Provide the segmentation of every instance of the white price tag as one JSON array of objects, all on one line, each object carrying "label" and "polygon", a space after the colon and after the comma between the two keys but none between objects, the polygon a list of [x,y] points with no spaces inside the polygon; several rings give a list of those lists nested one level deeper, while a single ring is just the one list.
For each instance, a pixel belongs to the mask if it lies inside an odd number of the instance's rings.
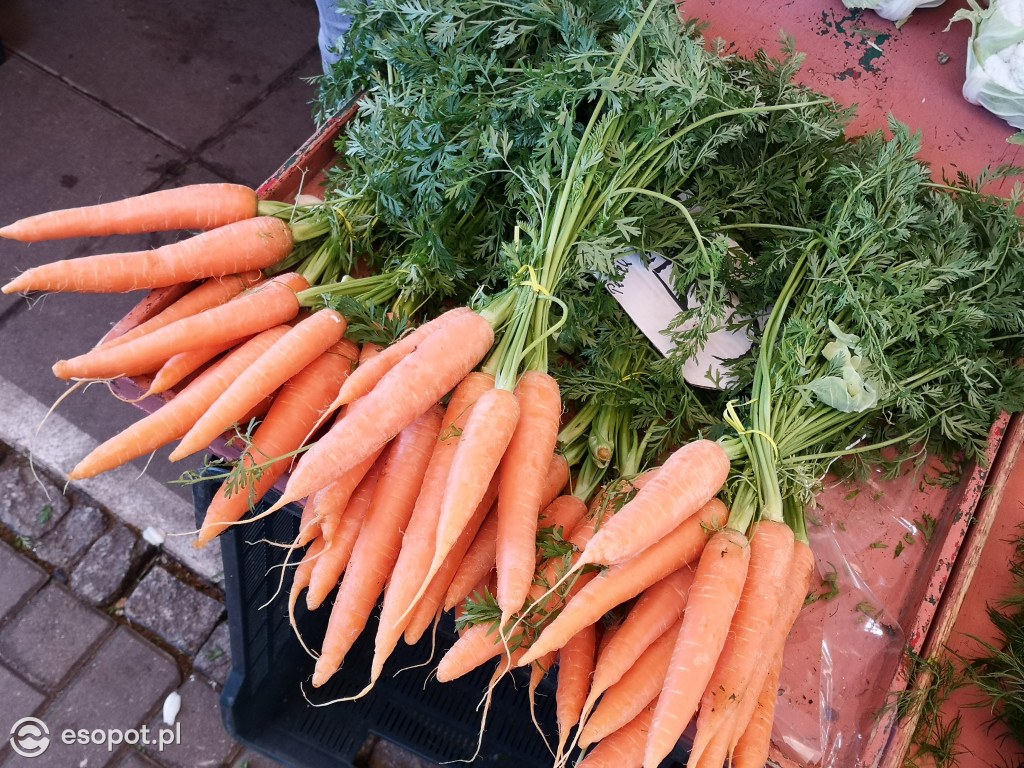
[{"label": "white price tag", "polygon": [[[639,255],[631,254],[615,261],[624,274],[620,283],[606,282],[607,288],[637,326],[666,358],[675,346],[665,330],[681,311],[699,306],[695,294],[690,291],[685,298],[680,296],[673,287],[673,265],[661,255],[653,254],[649,257],[647,266]],[[728,369],[721,361],[740,357],[752,347],[752,341],[745,331],[722,327],[710,334],[707,343],[698,354],[684,362],[682,371],[685,380],[692,385],[707,388],[718,388],[730,385],[733,381]],[[734,316],[734,309],[729,307],[724,315],[726,324]],[[686,330],[688,326],[684,325],[680,330]]]}]

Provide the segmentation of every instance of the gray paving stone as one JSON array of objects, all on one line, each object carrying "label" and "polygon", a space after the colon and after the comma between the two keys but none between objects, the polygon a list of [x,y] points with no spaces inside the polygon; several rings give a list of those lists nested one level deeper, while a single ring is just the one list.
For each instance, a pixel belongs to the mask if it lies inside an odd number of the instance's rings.
[{"label": "gray paving stone", "polygon": [[148,544],[123,524],[118,524],[94,543],[76,567],[71,576],[71,585],[75,592],[95,605],[106,605],[120,594],[134,568],[140,563],[148,548]]},{"label": "gray paving stone", "polygon": [[[219,695],[208,682],[193,676],[178,691],[181,697],[181,707],[174,726],[180,726],[180,743],[168,744],[161,752],[151,747],[145,750],[147,754],[169,768],[217,768],[225,763],[237,747],[223,727],[219,706]],[[166,726],[162,719],[162,714],[158,713],[150,722],[150,729],[155,733]]]},{"label": "gray paving stone", "polygon": [[28,461],[12,451],[6,455],[0,465],[0,520],[20,536],[27,537],[32,543],[55,528],[70,508],[70,500],[62,494],[61,490],[45,476],[38,473],[34,475]]},{"label": "gray paving stone", "polygon": [[194,147],[229,122],[304,54],[317,46],[318,13],[312,0],[223,0],[214,4],[203,0],[182,0],[178,3],[40,3],[29,0],[9,0],[0,5],[0,22],[6,47],[67,77],[70,81],[177,142]]},{"label": "gray paving stone", "polygon": [[222,622],[214,630],[206,642],[196,655],[194,661],[194,668],[210,679],[224,686],[231,669],[230,636],[227,622]]},{"label": "gray paving stone", "polygon": [[[223,175],[240,183],[256,187],[264,181],[314,133],[315,127],[309,103],[315,96],[315,88],[302,78],[322,73],[319,51],[315,50],[304,58],[297,74],[234,124],[229,131],[203,152],[201,157],[219,169]],[[266,130],[269,123],[274,125],[274,131]]]},{"label": "gray paving stone", "polygon": [[105,525],[105,517],[101,511],[94,506],[83,504],[74,506],[57,527],[46,535],[39,541],[34,543],[33,552],[40,559],[58,568],[67,569],[74,563],[103,532]]},{"label": "gray paving stone", "polygon": [[4,666],[0,665],[0,690],[3,694],[0,698],[0,737],[7,738],[14,723],[24,717],[33,715],[45,698],[44,694],[25,682]]},{"label": "gray paving stone", "polygon": [[139,751],[132,749],[123,756],[120,762],[116,763],[116,768],[161,768],[155,763],[143,756]]},{"label": "gray paving stone", "polygon": [[82,604],[69,591],[52,582],[38,593],[6,626],[0,634],[0,656],[27,678],[46,688],[53,688],[107,631],[113,623],[109,617]]},{"label": "gray paving stone", "polygon": [[193,654],[203,645],[224,611],[223,604],[179,580],[161,567],[154,567],[142,580],[128,599],[125,608],[125,615],[129,620],[149,629],[174,646]]},{"label": "gray paving stone", "polygon": [[246,749],[231,764],[231,768],[277,768],[283,764],[264,755],[252,750]]},{"label": "gray paving stone", "polygon": [[37,565],[18,553],[15,549],[0,540],[0,583],[3,587],[0,591],[0,619],[2,619],[29,594],[42,585],[48,579],[45,571]]},{"label": "gray paving stone", "polygon": [[108,751],[106,744],[64,744],[60,737],[65,730],[119,729],[123,731],[134,729],[147,722],[169,691],[178,686],[179,674],[176,664],[167,654],[129,629],[120,626],[107,640],[68,686],[60,697],[49,706],[41,717],[56,738],[45,753],[24,764],[30,768],[71,768],[82,765],[92,768],[110,764],[118,748]]}]

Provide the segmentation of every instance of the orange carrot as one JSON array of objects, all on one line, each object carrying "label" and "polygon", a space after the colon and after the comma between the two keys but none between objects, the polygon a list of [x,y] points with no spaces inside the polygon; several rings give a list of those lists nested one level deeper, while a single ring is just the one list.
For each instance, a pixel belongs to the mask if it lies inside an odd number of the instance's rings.
[{"label": "orange carrot", "polygon": [[263,280],[261,270],[252,270],[241,274],[210,278],[154,316],[116,337],[104,340],[97,346],[107,348],[128,342],[185,317],[189,317],[207,309],[220,305],[235,297],[244,290],[255,286]]},{"label": "orange carrot", "polygon": [[350,558],[347,574],[341,582],[324,639],[321,654],[325,664],[338,668],[362,631],[398,558],[403,536],[413,510],[441,424],[444,412],[440,405],[436,405],[395,438],[382,468],[375,492]]},{"label": "orange carrot", "polygon": [[283,259],[293,249],[291,231],[284,221],[271,217],[259,217],[241,221],[171,244],[148,251],[95,255],[54,262],[27,270],[1,288],[3,293],[37,291],[106,292],[111,293],[165,287],[209,277],[231,274],[269,267]]},{"label": "orange carrot", "polygon": [[498,491],[497,478],[493,478],[477,508],[466,524],[456,541],[412,610],[404,634],[405,642],[410,645],[415,644],[431,624],[434,618],[442,609],[442,601],[450,585],[455,572],[477,534],[483,522],[494,505]]},{"label": "orange carrot", "polygon": [[[485,519],[476,537],[460,563],[453,578],[445,598],[444,609],[450,610],[465,600],[472,592],[473,587],[482,580],[495,564],[497,540],[497,513],[494,509]],[[555,454],[549,464],[542,496],[542,507],[548,507],[565,486],[569,476],[568,464],[564,457]],[[562,525],[568,533],[578,520],[578,518]],[[538,528],[549,526],[554,523],[538,520]]]},{"label": "orange carrot", "polygon": [[579,737],[579,745],[584,748],[603,739],[623,726],[646,708],[659,694],[665,682],[675,645],[682,623],[681,618],[676,621],[641,653],[620,678],[605,691],[597,707],[587,719]]},{"label": "orange carrot", "polygon": [[[390,655],[404,631],[404,625],[396,621],[409,607],[411,598],[421,588],[424,575],[432,557],[438,517],[445,483],[462,430],[471,413],[473,403],[485,392],[493,388],[493,377],[479,372],[466,376],[452,394],[414,508],[390,582],[385,592],[375,643],[374,659],[371,666],[370,685],[379,677],[385,661]],[[321,655],[313,676],[313,686],[321,686],[336,670],[330,660]],[[350,405],[349,416],[366,397]],[[430,336],[421,348],[435,336]]]},{"label": "orange carrot", "polygon": [[[690,754],[688,765],[694,768],[706,747],[714,738],[718,730],[730,728],[737,707],[754,671],[781,599],[793,557],[794,537],[792,531],[785,523],[763,519],[755,525],[749,538],[749,563],[745,581],[726,641],[701,702],[696,735]],[[727,753],[730,739],[727,735],[724,748]]]},{"label": "orange carrot", "polygon": [[183,319],[129,342],[106,349],[96,349],[70,360],[58,361],[53,368],[55,375],[63,379],[77,378],[81,379],[112,378],[123,375],[128,376],[155,371],[170,357],[178,353],[210,346],[251,335],[292,319],[300,311],[296,292],[308,286],[304,278],[293,272],[273,278],[251,292],[245,293],[224,304]]},{"label": "orange carrot", "polygon": [[694,572],[687,565],[644,590],[618,631],[602,650],[595,666],[593,681],[584,709],[584,717],[590,712],[599,696],[621,678],[647,648],[682,616]]},{"label": "orange carrot", "polygon": [[522,607],[530,588],[533,575],[538,515],[540,511],[545,469],[549,464],[556,445],[562,406],[558,384],[550,375],[537,371],[526,371],[515,388],[521,414],[501,465],[498,504],[498,530],[496,558],[498,579],[497,601],[506,619]]},{"label": "orange carrot", "polygon": [[659,765],[672,749],[695,712],[725,643],[745,580],[750,552],[747,538],[740,532],[725,527],[713,535],[702,553],[690,591],[683,621],[672,657],[670,669],[660,696],[645,751],[644,765],[652,768]]},{"label": "orange carrot", "polygon": [[341,478],[318,492],[307,502],[306,508],[310,509],[321,534],[330,544],[357,488],[371,470],[387,446],[382,447],[354,467]]},{"label": "orange carrot", "polygon": [[371,503],[385,459],[381,458],[374,464],[355,490],[331,538],[325,538],[327,545],[313,569],[307,596],[307,607],[311,610],[318,608],[337,584],[348,563]]},{"label": "orange carrot", "polygon": [[0,237],[29,242],[87,236],[99,236],[164,231],[180,229],[195,230],[209,230],[256,216],[258,201],[254,190],[240,185],[224,183],[210,183],[164,190],[97,205],[52,211],[24,218],[0,229]]},{"label": "orange carrot", "polygon": [[482,359],[493,343],[493,330],[486,320],[475,312],[458,316],[438,331],[426,337],[413,352],[405,357],[381,379],[371,392],[351,404],[345,416],[299,461],[279,502],[279,506],[307,496],[340,476],[414,421],[465,377]]},{"label": "orange carrot", "polygon": [[676,527],[710,500],[720,490],[728,475],[729,461],[725,451],[716,443],[706,440],[698,440],[687,444],[673,453],[650,482],[610,520],[606,522],[580,561],[584,564],[615,564],[631,558]]},{"label": "orange carrot", "polygon": [[708,538],[706,530],[725,523],[729,511],[718,499],[711,499],[697,514],[690,517],[666,536],[633,559],[610,567],[587,585],[566,606],[555,620],[545,628],[524,657],[524,663],[529,663],[550,650],[561,648],[569,638],[583,627],[596,621],[608,610],[636,596],[654,583],[698,558],[703,551]]},{"label": "orange carrot", "polygon": [[555,758],[556,765],[560,763],[571,729],[578,723],[589,688],[594,667],[597,636],[597,624],[592,624],[575,634],[559,653],[559,663],[558,682],[556,690],[556,717],[559,735]]},{"label": "orange carrot", "polygon": [[171,461],[179,460],[204,448],[259,400],[273,393],[288,380],[341,340],[347,326],[346,319],[332,309],[322,309],[294,326],[236,380],[192,427],[169,457]]},{"label": "orange carrot", "polygon": [[604,739],[578,764],[576,768],[641,768],[643,761],[644,748],[656,704],[656,700],[628,723]]},{"label": "orange carrot", "polygon": [[295,570],[289,597],[289,614],[294,616],[294,609],[301,591],[309,586],[311,574],[316,562],[326,545],[324,538],[315,538],[310,544],[300,563]]},{"label": "orange carrot", "polygon": [[[763,641],[764,649],[750,684],[742,697],[735,719],[738,725],[750,722],[759,703],[759,699],[765,678],[770,674],[772,665],[783,651],[786,639],[804,603],[815,568],[815,560],[809,545],[797,539],[793,548],[793,560],[779,606],[767,636]],[[735,750],[743,729],[742,725],[734,729],[729,749],[731,753]],[[769,736],[771,727],[769,722],[768,726]]]},{"label": "orange carrot", "polygon": [[155,374],[145,392],[145,396],[154,395],[162,393],[179,383],[211,360],[239,343],[239,340],[232,340],[215,345],[177,354],[167,360]]},{"label": "orange carrot", "polygon": [[[731,757],[731,763],[734,768],[760,768],[767,764],[770,747],[774,712],[778,697],[779,680],[783,661],[783,654],[781,648],[772,660],[760,692],[756,699],[753,713],[744,726],[735,730],[739,732]],[[743,720],[738,718],[737,725],[742,724]]]},{"label": "orange carrot", "polygon": [[248,510],[256,504],[286,471],[291,462],[291,454],[299,448],[323,409],[331,402],[338,388],[351,370],[356,353],[354,345],[344,339],[307,366],[284,385],[254,435],[251,443],[241,458],[243,467],[250,470],[256,465],[263,465],[251,482],[229,494],[223,485],[209,505],[196,545],[201,548],[226,529],[228,523],[240,520]]},{"label": "orange carrot", "polygon": [[724,727],[717,730],[695,763],[695,768],[721,768],[728,763],[728,751],[730,739],[733,733],[734,723],[730,720]]},{"label": "orange carrot", "polygon": [[238,376],[278,339],[288,331],[287,326],[278,326],[256,336],[195,379],[174,398],[155,411],[97,447],[70,472],[69,479],[76,480],[91,477],[151,452],[185,434],[195,421]]},{"label": "orange carrot", "polygon": [[457,307],[422,325],[387,347],[382,353],[376,356],[373,362],[361,363],[358,369],[342,388],[331,408],[351,402],[368,393],[386,373],[411,352],[427,337],[443,327],[455,318],[473,311],[466,307]]}]

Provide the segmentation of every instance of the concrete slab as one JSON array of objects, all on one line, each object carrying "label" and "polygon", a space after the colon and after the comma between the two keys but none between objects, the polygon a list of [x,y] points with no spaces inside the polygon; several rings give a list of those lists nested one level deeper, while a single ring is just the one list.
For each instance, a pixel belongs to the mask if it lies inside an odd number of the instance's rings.
[{"label": "concrete slab", "polygon": [[7,735],[11,733],[12,726],[22,718],[33,715],[45,698],[43,694],[21,679],[8,669],[0,664],[0,691],[4,692],[0,699],[0,734]]},{"label": "concrete slab", "polygon": [[[0,441],[25,454],[30,454],[43,470],[64,477],[79,459],[97,446],[97,440],[58,413],[50,417],[43,431],[36,430],[46,412],[45,405],[0,375]],[[141,530],[151,526],[162,533],[184,533],[195,529],[194,509],[191,502],[177,495],[149,475],[139,475],[135,468],[126,466],[73,485],[124,521]],[[219,541],[201,550],[194,549],[189,536],[168,536],[163,545],[163,550],[205,578],[214,581],[223,578]]]},{"label": "concrete slab", "polygon": [[124,609],[126,618],[133,623],[144,627],[158,635],[175,647],[192,654],[197,652],[210,635],[224,611],[224,604],[177,579],[160,566],[149,571],[128,598]]},{"label": "concrete slab", "polygon": [[[147,754],[168,768],[199,768],[223,766],[238,747],[224,729],[221,718],[218,693],[209,682],[194,676],[182,685],[178,692],[181,697],[181,708],[175,722],[181,733],[180,743],[169,744],[161,752],[150,748],[146,749]],[[150,730],[154,732],[167,727],[160,713],[150,721]]]},{"label": "concrete slab", "polygon": [[47,575],[45,571],[0,540],[0,584],[4,585],[0,592],[0,621],[25,598],[47,581]]},{"label": "concrete slab", "polygon": [[8,0],[0,6],[0,24],[9,53],[25,57],[62,76],[96,98],[183,147],[194,148],[230,124],[317,44],[318,18],[315,4],[309,0],[235,0],[213,3],[202,0],[182,0],[176,3],[70,2],[41,3],[30,0]]},{"label": "concrete slab", "polygon": [[315,98],[315,87],[301,79],[322,73],[319,50],[309,52],[301,61],[297,73],[250,112],[237,121],[234,126],[203,151],[201,158],[210,163],[225,177],[250,186],[257,186],[265,180],[301,145],[316,131],[310,103]]}]

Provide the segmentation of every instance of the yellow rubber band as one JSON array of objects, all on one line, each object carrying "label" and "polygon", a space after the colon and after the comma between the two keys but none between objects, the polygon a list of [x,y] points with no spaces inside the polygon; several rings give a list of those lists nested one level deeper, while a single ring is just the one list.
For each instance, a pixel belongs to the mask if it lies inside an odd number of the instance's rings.
[{"label": "yellow rubber band", "polygon": [[[767,440],[772,447],[777,461],[780,457],[780,453],[778,445],[770,435],[761,430],[751,429],[746,428],[743,424],[735,410],[735,400],[731,400],[726,404],[725,411],[726,422],[736,430],[738,434],[743,435],[753,434],[758,435]],[[744,405],[753,404],[753,402]]]}]

